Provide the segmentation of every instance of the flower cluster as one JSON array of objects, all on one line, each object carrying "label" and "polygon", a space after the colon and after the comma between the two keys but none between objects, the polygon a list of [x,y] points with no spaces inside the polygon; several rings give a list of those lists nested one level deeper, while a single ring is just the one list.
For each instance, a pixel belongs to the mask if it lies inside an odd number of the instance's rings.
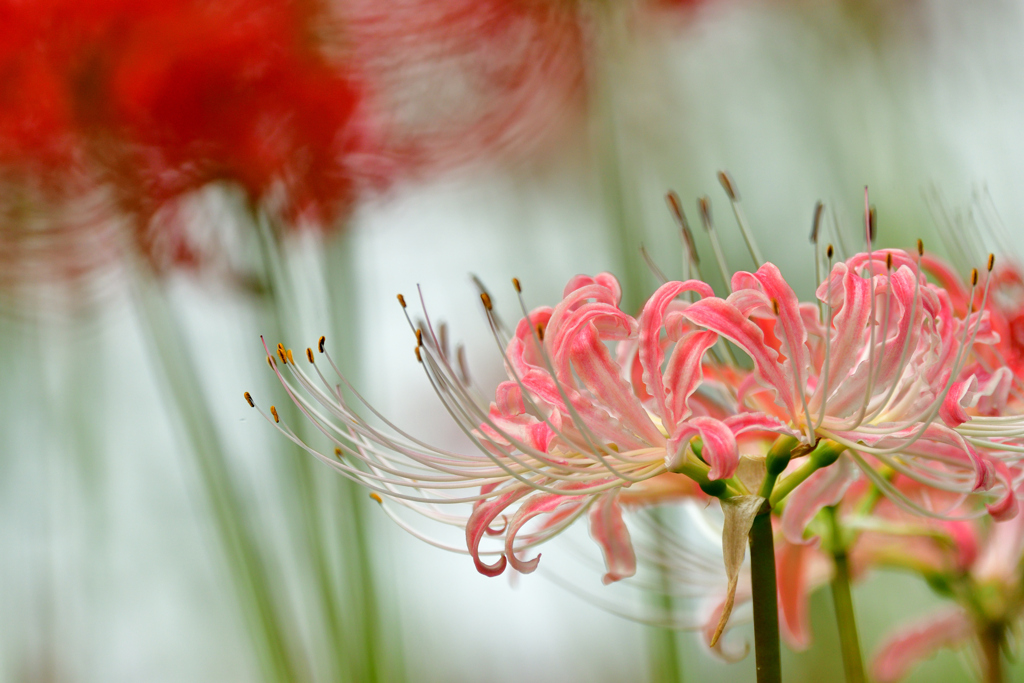
[{"label": "flower cluster", "polygon": [[[362,401],[336,369],[321,338],[317,353],[307,348],[308,371],[281,345],[267,359],[292,400],[331,443],[327,450],[303,442],[272,408],[264,415],[288,436],[335,469],[367,486],[396,522],[432,544],[471,555],[479,572],[494,577],[510,566],[522,574],[536,570],[540,558],[529,551],[587,515],[591,535],[605,557],[605,584],[628,578],[637,571],[637,553],[623,512],[677,500],[719,500],[724,513],[724,592],[703,623],[708,643],[715,646],[735,604],[750,596],[742,547],[755,515],[771,509],[780,545],[776,553],[783,632],[796,647],[809,644],[806,596],[831,575],[829,551],[852,556],[856,572],[869,566],[871,534],[835,530],[889,514],[934,529],[957,529],[982,516],[1007,525],[1018,509],[1020,422],[1007,414],[1010,371],[987,364],[1004,352],[1006,323],[992,307],[993,260],[960,288],[927,279],[939,261],[918,253],[889,249],[858,253],[829,266],[812,302],[801,301],[773,263],[732,275],[729,295],[720,298],[701,280],[663,283],[635,317],[622,310],[620,284],[608,273],[572,278],[557,306],[526,310],[513,331],[505,332],[486,293],[480,296],[509,377],[486,403],[468,380],[461,349],[453,356],[428,316],[419,326],[406,314],[416,338],[416,354],[438,396],[476,450],[468,454],[435,448],[400,430],[367,405],[376,420],[363,419],[350,396]],[[401,506],[465,531],[464,549],[418,531],[396,508]],[[823,530],[823,516],[833,515],[835,529]],[[338,378],[328,379],[320,355]]]}]

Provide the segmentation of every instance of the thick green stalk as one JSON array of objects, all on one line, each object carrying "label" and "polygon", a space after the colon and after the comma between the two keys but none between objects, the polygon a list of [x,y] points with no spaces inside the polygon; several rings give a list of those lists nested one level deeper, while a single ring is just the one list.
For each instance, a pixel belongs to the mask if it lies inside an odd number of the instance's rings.
[{"label": "thick green stalk", "polygon": [[755,657],[757,683],[781,683],[781,657],[775,557],[770,509],[766,504],[761,512],[756,516],[750,530],[751,578],[754,617]]},{"label": "thick green stalk", "polygon": [[140,275],[138,283],[141,297],[139,308],[141,321],[147,329],[159,368],[164,376],[171,400],[179,413],[190,452],[193,456],[213,522],[228,564],[231,582],[237,592],[267,680],[287,683],[302,680],[288,647],[288,639],[271,592],[270,582],[250,531],[246,526],[241,498],[231,479],[225,453],[200,384],[193,360],[160,285],[146,275]]},{"label": "thick green stalk", "polygon": [[846,683],[865,683],[865,675],[852,597],[848,554],[835,508],[828,508],[824,511],[830,521],[831,535],[831,542],[835,571],[831,584],[831,590],[840,640]]}]

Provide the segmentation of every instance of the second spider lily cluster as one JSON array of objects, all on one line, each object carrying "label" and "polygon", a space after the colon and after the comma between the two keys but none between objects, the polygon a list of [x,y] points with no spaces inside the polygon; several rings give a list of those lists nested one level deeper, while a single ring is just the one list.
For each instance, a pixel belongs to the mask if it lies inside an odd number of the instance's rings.
[{"label": "second spider lily cluster", "polygon": [[[470,555],[481,574],[533,573],[541,559],[534,549],[584,516],[605,560],[605,584],[633,576],[638,566],[625,511],[684,499],[720,500],[725,514],[723,542],[727,591],[707,631],[711,645],[718,640],[738,593],[744,541],[754,515],[778,510],[777,528],[787,545],[776,557],[794,559],[781,565],[783,626],[796,642],[807,642],[800,587],[795,598],[785,592],[789,564],[806,584],[807,539],[823,509],[839,505],[850,490],[868,490],[875,504],[883,496],[905,514],[940,520],[1015,516],[1021,423],[1006,416],[1011,371],[991,367],[1002,339],[990,310],[993,258],[960,289],[927,279],[938,262],[918,250],[873,250],[869,238],[867,250],[835,262],[831,245],[817,259],[825,268],[813,300],[802,302],[773,263],[727,277],[730,292],[722,298],[700,279],[663,282],[635,316],[621,308],[621,286],[610,273],[572,278],[554,307],[527,308],[518,279],[513,281],[523,313],[515,329],[505,330],[486,291],[481,294],[482,307],[508,375],[489,399],[469,382],[463,351],[449,352],[446,331],[425,315],[418,323],[398,296],[415,339],[415,353],[441,402],[475,448],[462,452],[434,447],[403,431],[362,399],[333,363],[323,338],[297,362],[290,348],[267,349],[268,361],[289,396],[330,445],[317,449],[280,420],[274,406],[262,414],[287,436],[334,469],[366,486],[396,523],[433,545]],[[427,534],[400,511],[403,507],[466,533],[462,547]]]}]

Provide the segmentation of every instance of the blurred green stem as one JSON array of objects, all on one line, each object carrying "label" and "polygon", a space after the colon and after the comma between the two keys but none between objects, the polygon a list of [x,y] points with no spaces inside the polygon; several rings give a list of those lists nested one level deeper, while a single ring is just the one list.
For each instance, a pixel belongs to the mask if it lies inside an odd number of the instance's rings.
[{"label": "blurred green stem", "polygon": [[[400,651],[395,647],[389,648],[386,671],[381,670],[383,647],[379,597],[373,564],[373,555],[369,535],[369,521],[366,516],[367,503],[364,488],[347,479],[340,481],[347,512],[351,522],[351,545],[350,570],[355,577],[352,587],[359,591],[355,597],[361,615],[363,646],[366,657],[366,681],[398,681],[404,678]],[[353,249],[353,235],[343,225],[331,247],[331,264],[340,266],[336,271],[341,281],[328,287],[335,311],[333,348],[342,350],[341,356],[350,360],[348,364],[341,360],[343,370],[354,382],[360,379],[352,374],[358,371],[359,363],[350,362],[358,357],[356,335],[351,332],[357,313],[356,299],[357,283],[355,273],[358,266]],[[398,642],[396,635],[397,626],[393,625],[393,642]]]},{"label": "blurred green stem", "polygon": [[990,622],[980,628],[978,636],[980,642],[982,658],[981,664],[985,683],[1003,683],[1005,679],[1002,664],[1002,647],[1005,637],[1005,629],[1002,623]]},{"label": "blurred green stem", "polygon": [[288,683],[301,680],[288,648],[282,620],[272,597],[268,577],[249,530],[245,524],[240,493],[233,486],[225,453],[202,390],[196,367],[162,286],[148,273],[139,272],[140,318],[149,336],[158,365],[182,422],[184,434],[194,458],[207,503],[228,564],[231,582],[237,592],[267,680]]},{"label": "blurred green stem", "polygon": [[781,683],[781,656],[775,558],[770,506],[766,503],[754,519],[749,535],[751,562],[751,582],[754,618],[755,656],[757,683]]},{"label": "blurred green stem", "polygon": [[840,640],[846,683],[865,683],[865,675],[852,597],[850,571],[847,549],[842,533],[836,509],[831,507],[824,509],[830,524],[832,552],[835,570],[831,585],[831,590]]},{"label": "blurred green stem", "polygon": [[[328,655],[333,661],[333,680],[344,681],[356,674],[347,655],[349,641],[346,637],[336,582],[326,553],[327,537],[321,518],[322,497],[317,489],[313,468],[315,464],[304,450],[297,446],[285,447],[290,452],[284,460],[295,487],[294,492],[304,533],[304,546],[309,555],[313,577],[317,589],[316,608],[322,611],[326,629]],[[280,249],[269,215],[257,208],[251,207],[251,218],[259,233],[264,267],[263,277],[270,304],[265,336],[272,350],[278,342],[283,342],[290,323],[283,318],[292,297],[281,260]],[[306,421],[292,401],[283,401],[279,409],[283,420],[304,439]]]}]

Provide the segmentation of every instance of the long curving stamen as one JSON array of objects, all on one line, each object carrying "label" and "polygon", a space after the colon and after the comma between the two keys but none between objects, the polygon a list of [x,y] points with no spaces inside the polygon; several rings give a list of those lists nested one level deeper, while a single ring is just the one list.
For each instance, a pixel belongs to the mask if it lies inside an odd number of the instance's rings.
[{"label": "long curving stamen", "polygon": [[704,229],[708,235],[715,255],[716,261],[726,289],[732,292],[731,279],[731,275],[715,229],[711,214],[710,201],[706,195],[698,200],[698,207]]},{"label": "long curving stamen", "polygon": [[756,268],[760,268],[764,261],[752,232],[749,227],[745,214],[742,209],[738,193],[734,182],[729,174],[724,171],[719,171],[718,176],[719,181],[730,200],[737,223]]},{"label": "long curving stamen", "polygon": [[870,422],[878,417],[890,404],[898,388],[903,385],[902,378],[905,371],[907,356],[910,345],[910,340],[915,337],[914,326],[916,322],[916,315],[920,294],[921,283],[920,262],[923,252],[923,244],[920,238],[917,242],[917,257],[914,261],[915,265],[915,289],[911,304],[908,330],[904,337],[903,347],[896,368],[892,373],[891,387],[885,397],[871,414],[866,417],[866,421]]},{"label": "long curving stamen", "polygon": [[666,201],[675,220],[680,230],[680,237],[684,248],[682,265],[683,281],[693,278],[701,280],[699,255],[695,243],[692,232],[678,196],[674,191],[669,191],[666,196]]},{"label": "long curving stamen", "polygon": [[813,431],[817,431],[821,426],[824,420],[829,393],[829,376],[830,367],[833,307],[831,301],[832,285],[833,279],[831,275],[832,271],[832,261],[834,254],[833,244],[829,244],[826,249],[829,277],[826,292],[826,303],[827,311],[824,322],[825,342],[825,351],[823,363],[823,372],[820,376],[822,382],[819,415],[813,426]]}]

